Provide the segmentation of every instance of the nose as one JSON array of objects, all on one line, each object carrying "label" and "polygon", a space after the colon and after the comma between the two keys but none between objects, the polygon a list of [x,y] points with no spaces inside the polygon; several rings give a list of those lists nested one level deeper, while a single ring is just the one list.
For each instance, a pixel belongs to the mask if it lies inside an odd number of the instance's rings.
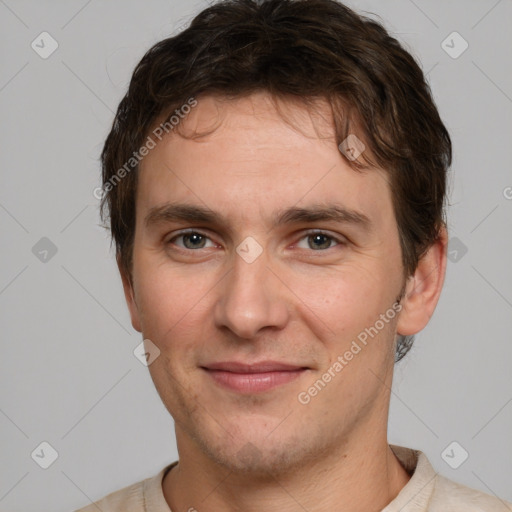
[{"label": "nose", "polygon": [[214,311],[215,323],[218,328],[226,327],[232,331],[237,337],[245,339],[255,339],[260,331],[266,328],[281,329],[288,323],[290,302],[287,296],[288,290],[278,276],[276,271],[269,268],[268,259],[265,250],[256,260],[249,263],[237,254],[234,255],[233,266],[219,285],[218,291],[219,295]]}]

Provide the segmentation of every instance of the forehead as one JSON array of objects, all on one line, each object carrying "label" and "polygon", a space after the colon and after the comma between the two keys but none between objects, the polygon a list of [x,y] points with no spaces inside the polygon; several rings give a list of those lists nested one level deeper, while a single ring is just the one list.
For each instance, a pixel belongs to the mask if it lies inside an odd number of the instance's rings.
[{"label": "forehead", "polygon": [[342,156],[337,145],[331,110],[327,102],[319,100],[313,109],[308,109],[299,101],[281,101],[276,105],[267,94],[257,93],[244,98],[228,99],[211,96],[198,98],[198,105],[180,121],[179,129],[163,137],[143,160],[140,171],[137,198],[137,211],[145,211],[168,202],[185,202],[233,213],[241,218],[275,212],[285,206],[327,203],[337,203],[354,210],[363,210],[368,217],[384,218],[391,208],[391,197],[386,173],[379,169],[355,171]]}]

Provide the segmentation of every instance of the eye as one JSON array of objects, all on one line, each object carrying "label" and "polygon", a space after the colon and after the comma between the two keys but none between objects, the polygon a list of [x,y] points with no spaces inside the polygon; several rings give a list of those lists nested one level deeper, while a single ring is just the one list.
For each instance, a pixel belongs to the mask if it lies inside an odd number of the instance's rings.
[{"label": "eye", "polygon": [[[338,245],[342,245],[345,243],[340,239],[322,231],[313,231],[305,234],[297,245],[298,248],[305,249],[310,249],[314,251],[324,251]],[[167,243],[178,247],[185,250],[193,250],[209,248],[216,246],[209,237],[202,233],[197,231],[191,231],[187,232],[183,232],[171,238]]]},{"label": "eye", "polygon": [[320,251],[328,249],[332,247],[333,241],[335,246],[336,245],[344,244],[341,240],[333,236],[323,232],[319,231],[314,231],[306,234],[301,240],[306,240],[306,247],[303,245],[297,244],[297,247],[304,249],[311,249],[315,251]]},{"label": "eye", "polygon": [[[202,249],[215,246],[207,236],[199,232],[193,231],[184,232],[170,239],[167,243],[176,245],[183,249],[188,249],[193,250],[198,249]],[[210,240],[211,245],[207,246],[207,240]],[[176,243],[176,241],[182,239],[182,243]]]}]

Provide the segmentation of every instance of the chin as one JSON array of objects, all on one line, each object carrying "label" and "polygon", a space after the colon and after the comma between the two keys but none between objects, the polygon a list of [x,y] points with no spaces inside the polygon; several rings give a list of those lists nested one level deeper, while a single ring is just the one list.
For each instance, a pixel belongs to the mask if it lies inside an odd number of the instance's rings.
[{"label": "chin", "polygon": [[322,439],[326,438],[319,433],[310,432],[293,433],[284,429],[280,432],[274,431],[269,434],[265,428],[257,430],[253,424],[251,429],[244,434],[239,431],[234,436],[221,429],[215,436],[204,433],[200,436],[198,432],[194,437],[202,452],[210,459],[227,470],[236,474],[248,475],[260,481],[273,480],[276,475],[282,475],[303,469],[305,463],[317,459],[320,453],[332,451],[331,447],[326,446]]},{"label": "chin", "polygon": [[[272,447],[255,444],[251,442],[247,442],[237,450],[234,446],[228,447],[203,446],[208,456],[218,464],[230,471],[237,474],[250,475],[254,478],[261,480],[273,479],[273,475],[286,473],[297,467],[302,466],[304,456],[304,452],[300,453],[296,453],[291,446],[283,445],[279,447]],[[294,442],[295,451],[297,446]]]}]

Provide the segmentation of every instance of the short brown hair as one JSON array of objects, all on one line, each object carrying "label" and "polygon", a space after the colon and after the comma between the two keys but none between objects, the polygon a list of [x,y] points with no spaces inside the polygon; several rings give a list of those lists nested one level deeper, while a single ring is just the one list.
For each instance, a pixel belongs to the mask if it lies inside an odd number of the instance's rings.
[{"label": "short brown hair", "polygon": [[[444,209],[447,170],[451,164],[451,139],[437,111],[428,83],[417,62],[378,22],[357,13],[335,0],[223,0],[199,13],[185,30],[154,45],[144,56],[134,71],[128,91],[120,103],[101,155],[104,194],[101,204],[102,220],[108,219],[118,258],[125,271],[131,275],[135,219],[135,204],[138,162],[132,156],[143,144],[155,122],[163,115],[168,115],[194,97],[205,94],[218,94],[234,98],[260,91],[266,91],[276,98],[293,98],[302,100],[325,99],[331,105],[338,144],[345,139],[356,122],[376,164],[388,173],[400,239],[404,271],[407,276],[414,272],[419,259],[438,238],[441,227],[445,224]],[[396,361],[403,357],[412,343],[412,338],[402,338],[398,343]],[[112,180],[122,168],[126,170],[113,186]],[[348,161],[355,170],[361,164]]]}]

